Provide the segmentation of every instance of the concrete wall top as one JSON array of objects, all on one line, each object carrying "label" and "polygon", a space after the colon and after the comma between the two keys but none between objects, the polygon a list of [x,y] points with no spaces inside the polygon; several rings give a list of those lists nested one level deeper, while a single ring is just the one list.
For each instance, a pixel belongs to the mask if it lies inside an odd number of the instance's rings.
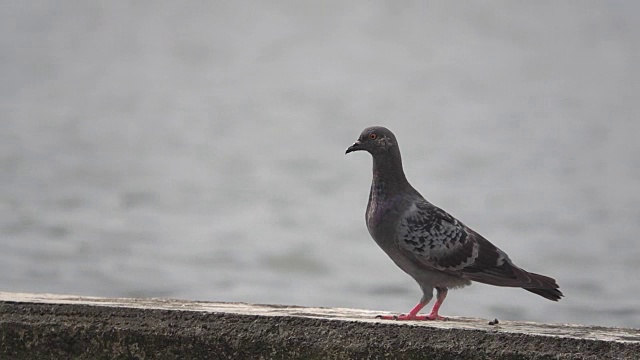
[{"label": "concrete wall top", "polygon": [[25,359],[45,356],[49,358],[285,358],[360,358],[511,359],[605,359],[640,358],[640,330],[619,328],[563,324],[543,324],[527,322],[501,321],[496,325],[490,325],[488,320],[472,318],[453,317],[448,321],[416,321],[400,322],[375,319],[381,312],[366,310],[191,301],[162,299],[106,298],[0,292],[0,358]]}]

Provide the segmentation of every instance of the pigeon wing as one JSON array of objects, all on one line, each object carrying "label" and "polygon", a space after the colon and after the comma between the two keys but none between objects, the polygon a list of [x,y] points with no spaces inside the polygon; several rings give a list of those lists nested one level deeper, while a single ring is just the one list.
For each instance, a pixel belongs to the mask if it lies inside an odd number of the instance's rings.
[{"label": "pigeon wing", "polygon": [[443,271],[457,272],[474,263],[478,257],[479,245],[475,238],[469,235],[464,225],[443,210],[425,201],[423,202],[415,202],[401,218],[398,225],[397,238],[397,244],[417,257],[421,262],[430,267]]},{"label": "pigeon wing", "polygon": [[562,296],[554,279],[548,277],[523,270],[513,264],[507,254],[470,228],[465,225],[443,210],[425,201],[414,203],[401,219],[398,226],[397,242],[400,247],[410,252],[422,263],[432,268],[450,273],[458,274],[467,279],[493,285],[512,287],[521,287],[552,300],[557,300]]}]

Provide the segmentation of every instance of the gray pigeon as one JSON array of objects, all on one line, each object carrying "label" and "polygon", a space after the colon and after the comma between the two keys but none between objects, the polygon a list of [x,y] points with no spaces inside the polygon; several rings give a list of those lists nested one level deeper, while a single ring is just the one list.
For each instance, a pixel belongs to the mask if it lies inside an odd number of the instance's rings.
[{"label": "gray pigeon", "polygon": [[[398,316],[380,316],[385,319],[410,320],[447,320],[437,313],[449,289],[467,286],[473,281],[504,287],[519,287],[553,301],[559,300],[563,295],[554,279],[546,276],[528,272],[514,265],[505,252],[443,210],[427,201],[408,182],[404,174],[398,143],[393,133],[385,127],[376,126],[364,129],[356,142],[347,149],[346,153],[363,150],[369,152],[373,159],[373,177],[366,214],[366,223],[370,235],[399,268],[414,278],[422,289],[423,295],[420,301],[409,313]],[[419,311],[432,299],[434,288],[437,293],[437,299],[429,315],[418,316]]]}]

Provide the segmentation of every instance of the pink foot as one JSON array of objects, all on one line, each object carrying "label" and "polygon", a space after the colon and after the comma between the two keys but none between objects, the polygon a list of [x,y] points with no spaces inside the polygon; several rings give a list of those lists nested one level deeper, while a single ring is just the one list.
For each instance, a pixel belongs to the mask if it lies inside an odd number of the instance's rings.
[{"label": "pink foot", "polygon": [[439,315],[434,315],[430,314],[425,316],[423,315],[399,314],[401,315],[380,315],[376,316],[377,319],[390,320],[404,321],[415,320],[417,321],[422,320],[441,320],[445,321],[449,319]]},{"label": "pink foot", "polygon": [[430,314],[426,316],[427,320],[440,320],[445,321],[450,320],[446,317],[444,317],[437,314]]},{"label": "pink foot", "polygon": [[439,309],[446,296],[447,292],[446,288],[442,289],[439,288],[438,293],[438,298],[431,311],[428,315],[417,315],[429,301],[422,301],[415,306],[408,314],[394,315],[379,315],[375,317],[379,319],[404,321],[407,320],[438,320],[445,321],[449,319],[438,314]]}]

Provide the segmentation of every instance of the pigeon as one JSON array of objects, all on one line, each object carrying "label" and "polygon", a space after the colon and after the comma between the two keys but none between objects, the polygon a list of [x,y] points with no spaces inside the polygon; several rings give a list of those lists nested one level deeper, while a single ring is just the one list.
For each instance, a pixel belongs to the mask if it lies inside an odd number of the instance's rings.
[{"label": "pigeon", "polygon": [[[364,129],[355,143],[347,149],[345,154],[357,151],[368,151],[373,157],[373,178],[365,217],[368,230],[374,240],[399,268],[412,277],[421,288],[423,295],[419,302],[409,313],[396,316],[377,316],[383,319],[408,320],[448,320],[438,313],[449,289],[463,288],[473,281],[503,287],[519,287],[553,301],[557,301],[564,296],[553,278],[523,270],[515,265],[507,254],[475,231],[442,209],[432,204],[410,185],[404,173],[398,143],[394,134],[385,127],[375,126]],[[434,288],[436,292],[436,301],[430,313],[424,316],[417,314],[432,300]]]}]

